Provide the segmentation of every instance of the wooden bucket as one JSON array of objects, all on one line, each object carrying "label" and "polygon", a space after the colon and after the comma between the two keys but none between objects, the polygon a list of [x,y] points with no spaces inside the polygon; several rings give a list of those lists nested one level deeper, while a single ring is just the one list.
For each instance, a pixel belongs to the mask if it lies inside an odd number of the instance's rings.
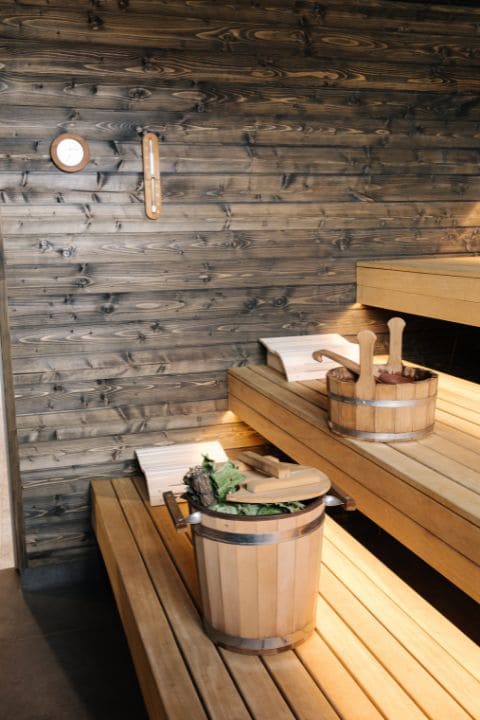
[{"label": "wooden bucket", "polygon": [[374,397],[368,400],[355,397],[355,383],[351,376],[347,377],[344,368],[334,368],[327,373],[327,388],[329,403],[328,420],[331,430],[340,435],[359,439],[385,442],[413,440],[426,435],[433,430],[438,380],[438,376],[429,371],[417,368],[414,382],[396,384],[376,383]]},{"label": "wooden bucket", "polygon": [[192,526],[196,561],[201,594],[203,620],[205,631],[216,644],[240,652],[258,654],[272,653],[294,647],[307,638],[314,629],[323,533],[324,504],[321,497],[310,502],[306,509],[292,514],[264,516],[261,520],[256,517],[238,516],[212,512],[204,508],[193,508],[201,511],[201,522]]}]

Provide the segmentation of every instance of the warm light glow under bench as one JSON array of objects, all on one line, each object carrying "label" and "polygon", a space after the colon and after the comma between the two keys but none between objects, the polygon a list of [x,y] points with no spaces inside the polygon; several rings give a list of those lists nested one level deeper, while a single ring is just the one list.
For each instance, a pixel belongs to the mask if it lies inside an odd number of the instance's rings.
[{"label": "warm light glow under bench", "polygon": [[357,263],[357,301],[363,304],[391,310],[480,327],[480,257],[467,256],[457,257],[442,256],[444,257],[416,257],[370,261],[366,260]]},{"label": "warm light glow under bench", "polygon": [[332,519],[326,517],[316,633],[297,649],[270,656],[250,656],[217,649],[202,631],[198,610],[199,595],[190,538],[185,534],[176,534],[163,506],[152,508],[145,502],[143,481],[123,478],[111,481],[104,480],[93,482],[93,523],[119,609],[150,718],[154,720],[334,720],[469,720],[480,717],[480,649],[337,525]]},{"label": "warm light glow under bench", "polygon": [[367,442],[337,436],[330,431],[327,424],[326,381],[287,382],[280,372],[265,366],[252,366],[229,370],[229,408],[265,438],[299,463],[315,466],[327,473],[332,481],[355,499],[358,509],[476,600],[480,602],[480,385],[440,373],[435,429],[431,435],[417,441],[390,443]]}]

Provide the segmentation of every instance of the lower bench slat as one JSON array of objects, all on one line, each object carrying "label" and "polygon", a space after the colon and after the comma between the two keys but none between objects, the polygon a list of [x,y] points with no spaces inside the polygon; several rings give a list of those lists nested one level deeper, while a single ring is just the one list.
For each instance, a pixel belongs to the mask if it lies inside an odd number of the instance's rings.
[{"label": "lower bench slat", "polygon": [[166,718],[173,720],[207,720],[207,716],[197,694],[165,615],[133,536],[128,526],[112,485],[108,482],[100,481],[94,486],[94,528],[105,562],[129,644],[144,699],[151,718]]},{"label": "lower bench slat", "polygon": [[193,603],[166,550],[144,505],[131,481],[127,478],[113,480],[113,486],[149,574],[151,583],[156,590],[172,631],[195,685],[199,689],[209,715],[214,720],[220,720],[224,717],[223,704],[228,705],[231,720],[250,720],[250,716],[217,650],[203,632],[198,612]]},{"label": "lower bench slat", "polygon": [[[356,635],[399,686],[403,688],[428,717],[441,717],[442,712],[451,720],[467,720],[469,711],[474,716],[480,716],[480,696],[470,698],[470,692],[478,693],[480,688],[477,682],[466,674],[461,666],[454,660],[406,613],[393,601],[379,591],[375,584],[348,559],[339,555],[326,540],[324,550],[326,566],[323,570],[322,583],[322,593],[344,622],[354,628]],[[462,709],[451,694],[455,696],[462,696],[468,711]],[[363,666],[364,671],[370,673],[369,667]],[[370,608],[375,607],[374,619]]]},{"label": "lower bench slat", "polygon": [[459,720],[479,717],[480,679],[480,649],[330,519],[326,518],[316,633],[296,649],[265,657],[242,655],[216,648],[203,632],[197,606],[198,592],[191,542],[187,534],[176,534],[164,507],[151,507],[145,503],[142,481],[124,478],[93,482],[93,525],[105,560],[149,714],[152,719],[274,720],[405,720],[438,720],[441,716]]}]

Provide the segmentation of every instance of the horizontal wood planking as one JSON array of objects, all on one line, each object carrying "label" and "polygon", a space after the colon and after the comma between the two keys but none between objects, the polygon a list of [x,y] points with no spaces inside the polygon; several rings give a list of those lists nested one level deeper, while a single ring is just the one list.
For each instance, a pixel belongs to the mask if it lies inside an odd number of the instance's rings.
[{"label": "horizontal wood planking", "polygon": [[[324,118],[289,117],[287,113],[274,113],[272,117],[256,118],[254,112],[246,116],[235,114],[235,121],[230,113],[224,117],[218,117],[217,113],[206,116],[201,109],[191,113],[179,113],[171,115],[165,110],[155,112],[76,109],[72,107],[49,109],[40,114],[35,105],[21,106],[0,105],[0,139],[19,138],[52,139],[62,131],[78,132],[90,139],[117,141],[130,141],[138,137],[141,130],[146,129],[157,133],[162,142],[182,143],[232,144],[252,146],[258,144],[324,146],[383,146],[405,148],[417,147],[424,148],[440,147],[477,148],[480,135],[477,122],[455,118],[468,112],[468,101],[465,109],[452,110],[450,121],[448,109],[439,108],[438,114],[445,119],[435,120],[385,118],[373,119],[359,117],[347,118],[332,116]],[[354,95],[351,102],[355,105],[358,101]]]},{"label": "horizontal wood planking", "polygon": [[78,412],[74,410],[23,415],[18,418],[18,436],[20,441],[26,443],[72,439],[93,438],[112,433],[117,435],[136,434],[147,432],[158,432],[208,424],[232,423],[233,417],[227,410],[227,400],[222,399],[171,402],[164,400],[160,403],[153,405],[144,404],[131,407],[122,406],[99,408],[91,407]]},{"label": "horizontal wood planking", "polygon": [[[230,371],[229,407],[242,418],[297,461],[321,467],[335,483],[355,498],[359,508],[378,524],[476,600],[479,600],[480,559],[476,537],[480,531],[480,499],[477,486],[474,491],[456,480],[454,462],[440,453],[435,459],[427,446],[421,462],[407,455],[417,443],[366,443],[335,436],[328,432],[325,412],[319,409],[322,399],[318,392],[305,391],[303,383],[286,383],[279,374],[265,367]],[[461,426],[462,433],[474,432],[478,427],[478,412],[474,421],[466,420]],[[452,385],[448,376],[441,376],[440,387]],[[446,421],[454,427],[459,427],[457,420],[452,416]],[[454,381],[452,387],[462,387],[462,382]],[[459,408],[459,414],[465,416],[465,409]],[[463,474],[468,473],[467,468],[461,467]],[[478,467],[478,442],[476,448]]]},{"label": "horizontal wood planking", "polygon": [[132,324],[116,326],[107,325],[94,329],[65,327],[53,330],[50,326],[45,334],[32,332],[31,327],[25,333],[17,332],[12,336],[15,343],[14,358],[31,358],[39,354],[53,357],[65,354],[107,352],[108,350],[131,351],[146,349],[157,349],[167,351],[171,348],[188,350],[204,342],[207,334],[211,332],[211,345],[219,344],[223,345],[231,340],[238,344],[254,342],[275,326],[277,334],[315,334],[322,330],[331,332],[341,322],[342,332],[346,335],[353,335],[359,324],[381,332],[384,328],[384,322],[381,317],[377,318],[364,308],[358,308],[353,312],[349,312],[349,306],[339,306],[335,309],[331,308],[322,311],[325,315],[317,313],[316,320],[297,320],[280,324],[263,321],[260,317],[258,322],[240,321],[236,318],[229,317],[220,322],[209,323],[207,319],[202,322],[164,323],[161,327],[154,323],[154,328],[150,323],[146,326]]},{"label": "horizontal wood planking", "polygon": [[[113,235],[73,234],[58,237],[54,235],[11,235],[4,249],[7,262],[13,266],[28,266],[34,261],[36,267],[68,265],[103,260],[116,262],[152,259],[170,261],[179,256],[184,259],[197,256],[205,261],[217,261],[220,254],[230,254],[233,262],[249,258],[260,260],[273,257],[290,257],[293,242],[296,257],[314,257],[318,259],[364,258],[406,255],[426,256],[434,254],[440,249],[447,253],[475,252],[480,250],[480,236],[475,225],[456,233],[451,229],[419,228],[363,230],[351,229],[334,231],[312,230],[256,230],[184,232],[164,232],[153,237],[149,234],[120,234]],[[158,290],[151,303],[162,303],[163,311],[178,310],[201,295],[193,291],[172,295]],[[13,303],[11,320],[30,312],[28,306],[47,308],[49,300],[22,298]],[[319,292],[323,292],[323,287],[313,286],[309,288],[290,288],[288,297],[297,292],[304,296],[305,301]],[[124,305],[128,297],[112,293],[109,302],[102,295],[102,307]],[[276,296],[278,303],[283,294],[278,295],[278,289],[266,287],[262,296]],[[211,296],[219,308],[231,297]],[[70,301],[67,295],[57,301],[68,305]],[[348,293],[347,288],[338,287],[337,294]],[[93,309],[94,298],[84,297]],[[248,297],[249,291],[247,287],[244,291]],[[77,293],[77,302],[81,303]]]},{"label": "horizontal wood planking", "polygon": [[[3,72],[0,90],[2,101],[6,106],[27,107],[34,104],[41,114],[55,102],[61,107],[100,111],[108,109],[112,113],[125,112],[132,118],[139,111],[151,113],[160,107],[164,108],[164,117],[173,120],[182,118],[185,113],[192,113],[192,117],[201,114],[211,119],[215,116],[226,118],[233,109],[240,118],[269,118],[276,112],[284,119],[330,120],[333,116],[343,121],[379,121],[410,120],[412,128],[419,121],[438,120],[443,112],[447,115],[464,116],[465,120],[478,121],[479,108],[470,91],[460,92],[453,98],[446,92],[393,91],[368,89],[363,94],[365,102],[359,105],[359,91],[338,87],[332,88],[330,97],[326,99],[314,78],[308,78],[308,68],[301,70],[307,77],[296,82],[283,82],[282,87],[254,77],[247,85],[237,69],[242,63],[242,58],[232,67],[230,75],[238,73],[238,81],[234,84],[224,76],[215,77],[215,68],[209,75],[208,80],[179,78],[175,85],[161,75],[152,77],[144,84],[145,78],[131,73],[124,79],[127,69],[113,70],[110,77],[106,78],[104,72],[82,79],[82,67],[72,68],[72,72],[78,71],[80,77],[74,80],[59,73],[58,66],[46,67],[41,75],[37,74],[26,82],[18,72]],[[191,74],[195,75],[203,55],[181,54],[183,63],[192,62]],[[7,56],[2,57],[0,49],[0,56],[7,67],[11,62]]]},{"label": "horizontal wood planking", "polygon": [[196,401],[211,400],[218,400],[225,397],[226,374],[222,371],[215,373],[199,373],[165,377],[161,376],[155,377],[103,380],[87,383],[77,383],[72,379],[71,383],[47,385],[23,385],[16,388],[16,408],[19,415],[35,412],[60,411],[141,405],[171,402],[188,402],[189,398],[194,397]]},{"label": "horizontal wood planking", "polygon": [[179,374],[204,371],[225,370],[229,367],[251,364],[254,359],[264,356],[257,341],[256,341],[249,344],[205,345],[189,347],[187,356],[183,348],[127,350],[81,355],[76,353],[58,355],[51,357],[42,354],[16,360],[17,371],[15,378],[18,384],[29,382],[48,382],[61,381],[73,378],[84,380],[98,380],[119,377],[153,376]]},{"label": "horizontal wood planking", "polygon": [[[256,203],[214,203],[206,205],[194,203],[177,206],[165,204],[162,217],[162,229],[169,232],[235,230],[253,231],[258,230],[349,230],[410,229],[414,233],[417,229],[442,228],[460,231],[464,228],[476,228],[480,221],[480,210],[477,203],[451,199],[442,203],[427,203],[403,202],[397,203],[355,202],[355,213],[350,213],[351,203],[308,203],[294,207],[289,204],[272,202]],[[2,206],[2,225],[6,235],[64,235],[81,233],[90,234],[158,233],[158,227],[146,220],[140,203],[121,206],[96,204],[93,196],[89,204],[65,206],[61,204],[34,206]]]},{"label": "horizontal wood planking", "polygon": [[452,258],[418,259],[369,262],[365,264],[359,263],[357,269],[357,299],[362,302],[402,312],[409,312],[478,327],[480,326],[480,260],[475,256],[465,258],[464,256]]},{"label": "horizontal wood planking", "polygon": [[[49,532],[49,522],[57,522],[54,503],[35,506],[34,483],[68,492],[68,477],[88,485],[89,472],[132,467],[132,442],[142,443],[205,433],[210,427],[230,437],[243,432],[225,411],[225,372],[229,367],[262,362],[258,337],[337,331],[353,339],[361,327],[371,327],[383,342],[385,312],[355,306],[355,264],[357,259],[407,254],[476,253],[480,246],[477,178],[480,106],[477,101],[479,57],[478,9],[367,0],[361,5],[330,0],[321,4],[273,0],[267,4],[137,0],[121,7],[111,0],[96,5],[82,0],[72,8],[59,1],[0,2],[2,80],[0,84],[0,210],[5,251],[18,433],[22,457],[22,479],[28,513],[30,562],[78,556],[84,547],[81,503],[62,515],[61,532]],[[146,128],[159,134],[164,205],[161,220],[151,223],[144,216],[140,134]],[[48,149],[53,138],[66,129],[82,134],[90,144],[91,162],[81,174],[65,175],[52,166]]]},{"label": "horizontal wood planking", "polygon": [[[158,123],[158,108],[162,109],[162,118],[181,141],[182,126],[193,142],[202,135],[195,135],[194,122],[208,119],[207,128],[202,121],[196,126],[208,143],[208,126],[221,120],[219,131],[223,135],[209,138],[213,142],[227,142],[226,132],[234,125],[229,114],[234,110],[237,121],[256,124],[258,130],[275,132],[276,128],[269,120],[295,121],[301,119],[310,135],[315,128],[305,125],[305,120],[328,123],[336,119],[335,144],[342,144],[342,128],[346,131],[353,122],[357,133],[378,132],[377,143],[380,147],[402,142],[402,133],[413,135],[414,145],[423,145],[428,128],[448,128],[449,122],[456,118],[458,127],[474,131],[480,112],[476,97],[471,91],[455,94],[398,90],[352,90],[332,87],[326,96],[324,88],[319,90],[317,81],[270,83],[264,79],[253,78],[248,84],[240,84],[246,75],[238,70],[241,58],[229,69],[222,62],[223,74],[215,78],[215,68],[207,68],[208,80],[192,80],[196,66],[205,56],[191,57],[192,67],[187,67],[189,53],[182,53],[181,58],[185,66],[185,78],[179,77],[173,85],[168,76],[172,74],[171,67],[165,78],[159,73],[146,79],[143,68],[137,77],[130,67],[112,68],[107,79],[104,66],[108,59],[108,49],[102,56],[102,68],[96,78],[89,63],[85,82],[81,76],[85,70],[81,63],[72,66],[66,77],[59,75],[61,68],[54,62],[27,82],[19,72],[3,73],[1,89],[3,118],[12,116],[12,106],[23,118],[29,106],[37,108],[37,115],[46,122],[54,118],[76,121],[102,119],[107,110],[113,120],[121,111],[124,128],[129,129],[125,121],[146,118]],[[9,67],[15,54],[15,45],[4,56],[0,55],[3,65]],[[98,142],[106,138],[109,127],[98,128]],[[120,147],[118,133],[113,137],[115,149]],[[314,134],[309,140],[320,145],[319,137]],[[134,127],[129,140],[134,139],[139,132]],[[238,73],[237,83],[232,84],[231,75]],[[284,139],[291,143],[293,136],[284,133]],[[174,137],[163,134],[162,138],[175,142]],[[11,134],[12,141],[20,136],[18,131]],[[327,123],[323,145],[328,142]],[[279,123],[277,133],[280,141],[282,127]],[[351,148],[354,138],[350,138],[345,144]],[[92,59],[89,50],[84,63]],[[291,129],[301,132],[302,124]],[[66,51],[62,45],[58,51],[65,55]],[[389,131],[393,126],[396,132],[394,137]],[[445,148],[450,147],[445,133]],[[3,136],[8,128],[1,128]],[[54,105],[58,105],[53,116]]]},{"label": "horizontal wood planking", "polygon": [[63,295],[50,295],[48,300],[41,298],[37,303],[29,297],[19,297],[11,310],[11,328],[44,325],[83,325],[125,322],[147,322],[160,323],[169,320],[197,320],[200,314],[211,319],[224,318],[233,312],[246,318],[260,317],[265,319],[269,316],[285,321],[309,318],[313,321],[318,310],[317,303],[326,303],[334,312],[337,307],[353,304],[355,295],[354,288],[351,283],[337,285],[317,286],[250,288],[229,288],[227,293],[221,288],[207,293],[203,290],[171,291],[148,290],[136,293],[112,293],[107,299],[104,294],[85,294],[77,291]]},{"label": "horizontal wood planking", "polygon": [[[217,203],[253,203],[268,202],[296,204],[326,202],[398,202],[441,203],[455,197],[462,201],[474,201],[480,193],[480,182],[477,177],[465,175],[430,177],[426,183],[424,176],[406,173],[400,177],[393,176],[386,181],[383,175],[354,176],[316,175],[312,172],[247,175],[233,174],[175,174],[163,173],[162,178],[162,193],[164,200],[172,206],[187,203],[201,203],[205,205]],[[21,176],[0,176],[0,201],[6,205],[53,205],[56,201],[68,204],[88,204],[94,201],[105,204],[117,205],[126,204],[143,204],[143,177],[138,173],[123,174],[105,173],[86,174],[80,179],[37,175],[29,173],[28,178]],[[28,184],[28,197],[25,191]]]},{"label": "horizontal wood planking", "polygon": [[63,293],[103,294],[129,292],[181,291],[187,286],[190,290],[240,288],[244,286],[251,288],[263,288],[265,284],[265,274],[272,274],[271,278],[277,287],[300,285],[310,287],[321,280],[327,285],[342,285],[355,283],[355,264],[353,258],[321,258],[313,268],[308,257],[300,258],[272,257],[263,259],[260,268],[258,258],[242,258],[242,253],[229,253],[227,248],[224,259],[210,262],[195,257],[190,261],[179,254],[174,254],[168,264],[161,260],[153,262],[141,260],[134,263],[118,262],[114,263],[100,262],[68,264],[60,262],[58,266],[21,266],[8,272],[7,277],[10,288],[21,296],[36,288],[44,288],[50,293],[56,295]]},{"label": "horizontal wood planking", "polygon": [[52,467],[56,468],[81,467],[121,461],[131,461],[134,457],[135,448],[153,445],[166,445],[174,443],[190,442],[217,439],[226,447],[239,447],[259,444],[257,433],[239,421],[215,425],[211,423],[196,428],[191,425],[184,428],[155,432],[135,434],[128,434],[124,436],[105,435],[94,438],[87,438],[47,441],[36,444],[32,443],[20,448],[20,458],[21,468],[25,473],[35,470],[45,470]]},{"label": "horizontal wood planking", "polygon": [[[379,56],[392,63],[427,64],[437,63],[447,76],[453,62],[471,65],[479,62],[480,48],[474,25],[470,25],[470,32],[463,35],[445,38],[443,23],[436,24],[442,35],[435,37],[435,24],[419,29],[414,33],[398,34],[396,26],[391,33],[386,27],[381,34],[378,27],[369,32],[368,21],[363,15],[362,29],[347,26],[332,33],[324,24],[324,18],[317,13],[318,24],[306,15],[290,17],[286,23],[271,23],[270,18],[256,21],[230,17],[225,23],[224,19],[197,17],[177,17],[164,12],[156,17],[152,7],[147,15],[104,11],[100,8],[81,11],[77,9],[51,8],[48,18],[41,9],[16,6],[13,15],[5,13],[2,24],[2,36],[13,38],[21,25],[23,37],[35,40],[46,38],[53,41],[90,43],[92,31],[99,31],[102,44],[117,46],[135,46],[138,33],[142,33],[143,48],[166,48],[176,50],[193,49],[214,52],[252,53],[258,45],[289,50],[308,49],[310,54],[322,59],[331,55],[337,60],[345,54],[349,57],[375,59]],[[432,81],[440,79],[442,74],[439,69],[436,78],[429,74]]]},{"label": "horizontal wood planking", "polygon": [[[207,428],[193,430],[190,426],[186,431],[176,430],[157,434],[151,433],[137,438],[128,449],[122,445],[120,437],[102,438],[96,452],[92,440],[83,443],[85,461],[73,464],[66,462],[42,463],[35,468],[23,469],[23,500],[25,524],[25,538],[30,565],[65,561],[89,552],[94,545],[89,514],[90,504],[90,486],[92,477],[106,478],[138,474],[138,464],[134,458],[134,449],[143,443],[147,446],[153,444],[159,445],[180,442],[218,438],[226,448],[263,446],[264,440],[242,423],[211,425],[211,429]],[[75,452],[75,444],[65,443],[63,453]],[[26,465],[31,465],[27,458]]]},{"label": "horizontal wood planking", "polygon": [[[394,175],[399,172],[409,172],[415,175],[476,175],[480,154],[478,148],[403,148],[383,146],[362,147],[318,145],[313,153],[311,147],[293,146],[288,144],[272,146],[256,144],[254,148],[247,143],[223,147],[219,144],[193,144],[186,146],[180,143],[164,142],[161,146],[161,175],[168,173],[196,174],[200,173],[257,174],[301,174],[324,175],[370,176],[381,173]],[[62,185],[76,188],[78,182],[91,183],[94,176],[97,180],[96,190],[102,189],[104,183],[126,173],[142,173],[142,160],[140,146],[137,140],[119,142],[94,140],[89,142],[91,161],[79,178],[62,175],[50,160],[50,143],[44,140],[35,143],[4,139],[0,148],[0,158],[2,163],[1,186],[24,187],[31,184],[35,187],[54,189]],[[330,103],[329,108],[330,117],[335,110]]]},{"label": "horizontal wood planking", "polygon": [[[285,26],[233,24],[230,28],[220,21],[217,25],[208,21],[209,29],[205,32],[205,20],[191,20],[190,28],[181,20],[164,16],[159,21],[155,32],[156,38],[148,39],[145,45],[153,50],[149,58],[159,56],[158,49],[169,50],[174,58],[176,51],[185,51],[191,55],[221,50],[239,56],[241,64],[248,67],[246,58],[241,58],[242,54],[250,55],[253,49],[274,53],[274,58],[265,59],[263,76],[267,82],[275,77],[274,70],[282,68],[287,80],[298,74],[299,83],[311,81],[315,74],[311,58],[335,60],[335,66],[352,58],[362,61],[378,63],[379,52],[382,59],[395,65],[417,66],[428,65],[432,81],[431,63],[438,65],[437,83],[441,75],[441,67],[446,75],[456,77],[461,67],[479,66],[480,60],[480,40],[473,33],[468,37],[425,34],[401,34],[396,31],[382,32],[347,28],[333,32],[321,27],[307,26],[306,30],[299,28],[293,31]],[[117,41],[117,34],[113,27],[111,33],[106,26],[100,38],[105,45],[130,44],[127,37],[125,43]],[[281,60],[281,50],[286,48],[291,51],[294,61],[289,71]],[[85,23],[61,13],[69,26],[74,22],[82,25],[83,33],[89,33]],[[61,33],[61,41],[71,41],[71,30],[67,27],[67,34]],[[37,36],[32,22],[27,32],[33,40]],[[119,29],[121,33],[134,16],[130,15]],[[78,41],[86,43],[85,37],[80,31]],[[58,33],[51,41],[59,42]],[[4,35],[8,38],[10,33],[8,27]],[[307,71],[304,75],[299,72],[303,69]],[[308,53],[301,52],[308,47]]]},{"label": "horizontal wood planking", "polygon": [[[29,82],[19,78],[19,72],[3,73],[0,90],[5,118],[11,113],[8,108],[15,107],[24,115],[23,107],[35,106],[39,115],[47,115],[47,109],[55,104],[69,110],[71,120],[92,116],[102,118],[102,111],[108,110],[113,117],[119,112],[133,119],[143,113],[154,118],[160,106],[164,119],[173,123],[202,116],[212,122],[218,117],[228,121],[228,116],[233,110],[239,119],[259,122],[263,117],[266,121],[274,115],[285,121],[304,120],[328,122],[335,118],[344,125],[351,121],[365,126],[365,132],[381,127],[380,121],[390,126],[393,122],[399,132],[425,131],[424,123],[431,124],[435,121],[457,117],[471,123],[478,121],[480,110],[473,94],[467,90],[452,97],[446,92],[399,91],[367,89],[360,94],[356,89],[332,88],[327,99],[315,81],[283,83],[281,87],[254,78],[246,85],[237,83],[245,79],[244,73],[234,85],[225,77],[191,80],[178,79],[174,86],[169,78],[151,77],[145,84],[145,77],[125,77],[126,70],[112,71],[110,79],[106,79],[104,72],[95,77],[90,74],[83,82],[81,67],[72,67],[72,71],[81,75],[76,81],[58,74],[57,65],[52,65],[51,73],[46,70],[40,77],[37,73]],[[3,57],[0,50],[0,57],[8,67],[10,55]],[[382,141],[391,141],[386,127]],[[188,62],[188,55],[182,54],[183,63]],[[190,62],[200,62],[201,57]],[[233,64],[231,73],[236,72]]]},{"label": "horizontal wood planking", "polygon": [[[435,28],[444,35],[449,35],[444,21],[456,22],[456,32],[472,35],[474,31],[474,23],[480,14],[472,0],[468,0],[463,4],[470,7],[456,7],[448,3],[413,3],[408,0],[393,4],[387,0],[377,0],[373,3],[364,3],[360,6],[352,1],[331,0],[319,6],[316,2],[306,2],[293,5],[289,0],[273,0],[267,4],[256,4],[234,3],[235,18],[248,22],[258,21],[270,23],[291,23],[305,17],[312,23],[317,23],[325,27],[333,28],[337,27],[358,29],[359,23],[364,27],[379,30],[398,30],[398,23],[402,22],[401,29],[408,32],[432,32]],[[150,14],[157,12],[175,17],[194,17],[210,19],[232,19],[231,5],[224,6],[188,0],[137,0],[134,4],[129,4],[122,9],[127,14]],[[51,7],[65,10],[65,4],[60,0],[26,0],[21,6],[33,8]],[[103,0],[100,8],[108,13],[117,10],[118,4],[116,0]],[[91,10],[90,0],[80,0],[75,6],[78,11]],[[3,0],[3,6],[17,9],[15,0]]]},{"label": "horizontal wood planking", "polygon": [[18,440],[15,427],[16,423],[14,400],[14,385],[10,341],[8,330],[8,302],[7,285],[5,277],[5,266],[2,260],[4,250],[2,233],[0,229],[0,371],[3,375],[0,379],[0,430],[2,477],[0,491],[0,522],[2,549],[0,554],[2,567],[9,567],[24,564],[26,555],[25,544],[20,471],[18,453]]},{"label": "horizontal wood planking", "polygon": [[[186,77],[199,82],[226,79],[244,84],[247,80],[258,82],[259,75],[265,77],[268,82],[279,78],[282,83],[288,85],[309,84],[326,88],[332,87],[352,91],[392,89],[399,92],[406,87],[410,90],[441,95],[445,93],[453,82],[461,93],[478,92],[480,81],[474,77],[478,65],[463,67],[445,65],[441,63],[433,69],[429,66],[410,63],[394,64],[386,62],[373,63],[363,59],[343,60],[336,61],[332,58],[315,57],[305,62],[301,53],[302,62],[297,68],[281,64],[277,70],[276,64],[269,70],[270,59],[263,61],[267,68],[262,72],[258,70],[258,66],[250,61],[242,63],[240,55],[238,61],[232,61],[223,70],[202,60],[192,67],[193,63],[176,56],[181,52],[173,50],[167,54],[157,55],[135,56],[134,60],[137,64],[136,73],[144,72],[145,65],[155,78],[170,79],[174,73],[182,81]],[[93,72],[100,77],[102,71],[103,54],[98,56],[97,67],[92,56]],[[300,45],[300,50],[309,56],[308,49]],[[205,110],[201,105],[195,109],[200,113]],[[125,101],[120,100],[120,107],[125,106]],[[71,108],[74,104],[70,101],[66,105]],[[125,67],[124,71],[129,72],[131,68]],[[135,90],[132,97],[135,101]],[[278,59],[282,63],[280,53]]]}]

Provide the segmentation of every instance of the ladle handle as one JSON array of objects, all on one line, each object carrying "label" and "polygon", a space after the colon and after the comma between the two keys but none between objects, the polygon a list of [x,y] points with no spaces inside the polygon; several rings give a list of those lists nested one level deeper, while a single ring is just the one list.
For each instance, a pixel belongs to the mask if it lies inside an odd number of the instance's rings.
[{"label": "ladle handle", "polygon": [[339,487],[333,484],[332,484],[327,494],[323,498],[324,502],[327,507],[343,506],[344,510],[351,511],[358,509],[354,498],[347,494]]},{"label": "ladle handle", "polygon": [[373,399],[375,395],[375,383],[373,357],[374,355],[374,348],[377,337],[373,331],[365,330],[358,333],[357,337],[360,348],[360,374],[355,386],[355,396],[360,399]]},{"label": "ladle handle", "polygon": [[318,361],[322,361],[323,357],[326,357],[337,362],[343,366],[357,375],[361,374],[360,373],[360,365],[354,361],[333,351],[325,350],[320,350],[313,352],[312,357]]},{"label": "ladle handle", "polygon": [[186,517],[184,517],[179,508],[175,496],[171,491],[163,492],[163,498],[166,506],[176,530],[179,531],[187,531],[188,525],[195,524],[199,524],[201,521],[201,513],[197,511]]},{"label": "ladle handle", "polygon": [[406,323],[401,317],[394,317],[389,320],[387,324],[389,328],[390,337],[389,338],[389,357],[385,370],[390,373],[402,373],[403,368],[402,359],[402,337],[404,328]]}]

